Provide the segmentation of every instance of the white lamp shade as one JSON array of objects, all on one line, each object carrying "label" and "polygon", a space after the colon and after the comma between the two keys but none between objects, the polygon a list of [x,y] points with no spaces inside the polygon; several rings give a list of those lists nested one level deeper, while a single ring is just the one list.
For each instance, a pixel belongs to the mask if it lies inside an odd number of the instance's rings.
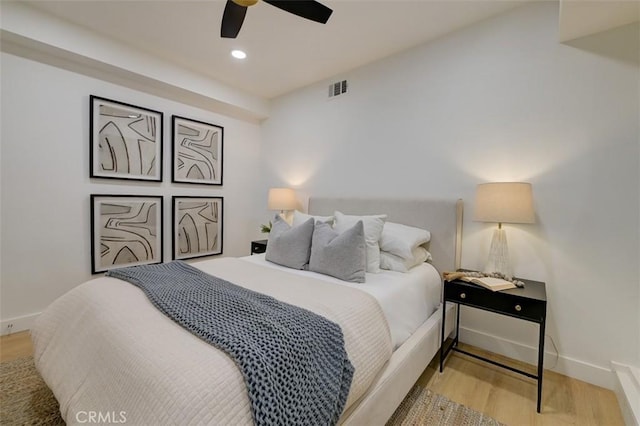
[{"label": "white lamp shade", "polygon": [[520,182],[500,182],[481,184],[477,186],[476,195],[474,220],[482,222],[505,223],[535,223],[535,217],[531,184]]},{"label": "white lamp shade", "polygon": [[283,211],[292,210],[296,208],[296,204],[297,202],[294,189],[289,188],[270,188],[268,195],[268,210],[278,210]]}]

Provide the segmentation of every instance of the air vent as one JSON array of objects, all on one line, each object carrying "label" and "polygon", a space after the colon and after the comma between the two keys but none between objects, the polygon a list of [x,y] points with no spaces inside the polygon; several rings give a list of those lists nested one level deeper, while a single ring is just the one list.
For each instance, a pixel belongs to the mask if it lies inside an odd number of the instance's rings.
[{"label": "air vent", "polygon": [[333,83],[329,85],[328,90],[328,97],[331,98],[344,94],[347,92],[347,82],[348,81],[344,80],[342,81]]}]

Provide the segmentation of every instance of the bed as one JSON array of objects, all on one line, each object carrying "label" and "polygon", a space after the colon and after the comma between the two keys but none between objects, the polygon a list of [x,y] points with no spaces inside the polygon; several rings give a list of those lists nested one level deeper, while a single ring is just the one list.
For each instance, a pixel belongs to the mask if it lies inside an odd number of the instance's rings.
[{"label": "bed", "polygon": [[[36,366],[60,403],[61,414],[68,424],[82,423],[77,413],[98,412],[114,423],[123,416],[131,424],[249,424],[253,421],[242,377],[227,356],[183,329],[153,307],[138,288],[114,278],[102,277],[83,284],[58,300],[39,317],[32,332]],[[442,312],[438,270],[450,270],[459,266],[462,202],[453,200],[345,199],[320,197],[309,199],[309,214],[328,215],[336,209],[348,214],[388,214],[387,220],[428,229],[432,235],[429,250],[433,256],[433,266],[425,263],[405,274],[393,273],[367,274],[366,290],[359,284],[347,285],[327,276],[304,271],[285,270],[257,256],[234,259],[226,258],[192,263],[196,268],[256,291],[263,291],[285,302],[301,306],[338,323],[343,329],[346,349],[356,370],[345,408],[340,418],[342,424],[384,424],[438,350]],[[426,288],[416,287],[414,282],[425,280],[437,283]],[[397,286],[390,292],[384,282],[388,279],[396,280]],[[355,315],[353,306],[362,306]]]}]

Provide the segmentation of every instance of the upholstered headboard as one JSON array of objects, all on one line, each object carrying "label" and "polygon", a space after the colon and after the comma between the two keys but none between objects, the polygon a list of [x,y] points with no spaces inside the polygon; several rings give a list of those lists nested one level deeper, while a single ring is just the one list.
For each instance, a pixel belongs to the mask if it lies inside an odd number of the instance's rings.
[{"label": "upholstered headboard", "polygon": [[424,199],[363,198],[344,198],[310,197],[308,209],[310,214],[319,215],[332,215],[335,210],[348,214],[358,214],[362,215],[377,214],[387,214],[387,221],[400,223],[429,230],[432,234],[429,250],[433,257],[433,265],[440,271],[452,271],[460,267],[462,224],[463,204],[462,200]]}]

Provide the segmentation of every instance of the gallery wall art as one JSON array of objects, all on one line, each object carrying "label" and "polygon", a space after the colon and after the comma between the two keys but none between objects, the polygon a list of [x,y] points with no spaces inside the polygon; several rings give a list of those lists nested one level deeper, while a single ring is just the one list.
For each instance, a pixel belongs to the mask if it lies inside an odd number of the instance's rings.
[{"label": "gallery wall art", "polygon": [[92,273],[94,274],[120,267],[159,263],[163,262],[163,238],[162,234],[163,212],[163,198],[159,196],[119,195],[105,195],[91,194],[91,247]]},{"label": "gallery wall art", "polygon": [[173,155],[172,182],[218,185],[222,185],[223,179],[223,127],[174,115],[172,119],[172,149]]},{"label": "gallery wall art", "polygon": [[[163,112],[98,96],[90,95],[90,177],[155,182],[163,182]],[[163,262],[163,196],[92,194],[90,198],[91,210],[91,266],[93,275],[115,268],[151,264]],[[172,183],[222,185],[224,127],[184,117],[171,115]],[[223,254],[223,197],[172,196],[172,259],[186,259]]]},{"label": "gallery wall art", "polygon": [[162,181],[163,123],[163,113],[153,110],[91,95],[90,100],[90,176],[94,178],[104,178],[125,179],[147,181]]},{"label": "gallery wall art", "polygon": [[222,254],[223,234],[223,197],[199,197],[173,196],[173,259],[186,259],[211,255]]}]

